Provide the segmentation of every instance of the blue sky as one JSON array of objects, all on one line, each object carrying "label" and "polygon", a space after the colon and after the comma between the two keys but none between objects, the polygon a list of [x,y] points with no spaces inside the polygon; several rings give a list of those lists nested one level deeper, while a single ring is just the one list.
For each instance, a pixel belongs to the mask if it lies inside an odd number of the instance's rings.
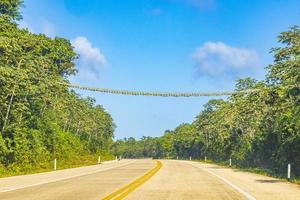
[{"label": "blue sky", "polygon": [[[91,0],[25,0],[25,6],[22,10],[24,19],[20,23],[20,27],[27,27],[35,33],[44,33],[51,37],[58,36],[68,38],[72,43],[80,56],[76,66],[79,71],[76,77],[70,77],[71,82],[88,86],[133,90],[168,91],[214,91],[233,90],[236,79],[250,76],[260,80],[265,76],[264,66],[272,62],[272,56],[268,53],[271,47],[277,46],[276,38],[279,33],[286,30],[293,25],[300,25],[300,0],[254,0],[250,1],[226,0]],[[160,136],[166,129],[173,129],[182,122],[192,122],[194,118],[202,109],[202,105],[210,99],[205,97],[197,98],[181,98],[141,97],[113,95],[76,91],[82,94],[92,96],[112,115],[117,126],[115,134],[116,138],[133,137],[139,138],[145,135]]]}]

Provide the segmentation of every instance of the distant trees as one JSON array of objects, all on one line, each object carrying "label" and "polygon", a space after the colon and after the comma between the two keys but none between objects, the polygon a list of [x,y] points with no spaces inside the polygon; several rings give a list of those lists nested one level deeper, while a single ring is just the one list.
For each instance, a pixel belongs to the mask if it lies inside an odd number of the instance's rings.
[{"label": "distant trees", "polygon": [[109,151],[109,147],[113,142],[113,132],[115,126],[111,117],[101,106],[95,105],[95,100],[91,98],[84,98],[69,90],[63,83],[68,82],[67,77],[76,73],[74,61],[77,57],[69,41],[63,38],[56,37],[52,39],[42,34],[34,34],[25,29],[20,29],[15,22],[21,18],[19,7],[23,2],[19,0],[0,0],[0,7],[0,128],[0,167],[15,170],[19,165],[24,168],[38,165],[56,158],[67,160],[76,156],[92,154]]},{"label": "distant trees", "polygon": [[[162,137],[158,138],[143,138],[139,141],[135,141],[135,145],[130,148],[139,147],[132,151],[141,156],[145,156],[158,157],[157,154],[147,154],[139,152],[139,148],[158,142],[157,149],[152,149],[148,152],[159,152],[160,157],[176,158],[177,157],[188,159],[190,155],[194,158],[202,158],[205,156],[216,161],[223,161],[232,158],[236,164],[242,167],[259,167],[269,169],[274,173],[279,174],[284,174],[288,163],[292,163],[294,175],[300,177],[300,31],[299,27],[295,26],[289,30],[280,34],[277,40],[281,43],[281,47],[271,49],[274,56],[274,64],[267,66],[267,76],[265,81],[259,81],[249,78],[238,80],[236,84],[236,90],[259,89],[259,92],[251,93],[239,93],[232,95],[226,100],[211,100],[205,105],[203,110],[196,118],[192,124],[181,124],[173,131],[166,131]],[[116,153],[123,154],[126,152],[126,141],[119,141],[115,145]],[[118,147],[119,142],[123,144],[122,149]],[[129,155],[129,157],[135,157],[135,155]]]}]

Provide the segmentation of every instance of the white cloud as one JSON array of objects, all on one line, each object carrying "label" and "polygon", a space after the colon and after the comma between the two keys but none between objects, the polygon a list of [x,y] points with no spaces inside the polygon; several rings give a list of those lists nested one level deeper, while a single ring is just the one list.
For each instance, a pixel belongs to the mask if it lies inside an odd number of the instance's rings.
[{"label": "white cloud", "polygon": [[259,57],[256,51],[248,49],[242,48],[233,47],[225,44],[221,42],[207,42],[193,53],[193,57],[196,62],[196,68],[198,75],[205,74],[212,76],[225,75],[235,76],[246,75],[251,75],[250,71],[251,72],[256,71],[259,64]]},{"label": "white cloud", "polygon": [[86,37],[80,36],[75,38],[72,42],[72,44],[74,47],[75,52],[79,54],[78,67],[79,72],[79,76],[84,77],[86,77],[86,79],[95,78],[99,77],[100,69],[107,63],[106,59],[104,55],[99,48],[95,47],[93,47],[91,43]]}]

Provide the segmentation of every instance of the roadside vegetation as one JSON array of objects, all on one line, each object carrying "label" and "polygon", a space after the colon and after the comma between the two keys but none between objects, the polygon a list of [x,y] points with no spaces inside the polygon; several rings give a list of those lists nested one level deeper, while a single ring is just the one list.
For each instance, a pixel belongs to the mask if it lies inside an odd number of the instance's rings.
[{"label": "roadside vegetation", "polygon": [[0,0],[0,133],[0,176],[30,173],[40,171],[45,171],[53,169],[53,161],[55,157],[58,161],[58,169],[89,164],[96,164],[98,155],[102,155],[102,159],[110,159],[114,158],[109,154],[109,148],[113,141],[114,124],[110,114],[106,112],[102,106],[96,105],[93,98],[84,98],[69,89],[63,84],[68,82],[68,76],[76,74],[75,61],[78,56],[67,39],[57,37],[50,38],[43,34],[35,34],[26,29],[18,27],[18,22],[22,19],[19,10],[24,3],[20,0]]},{"label": "roadside vegetation", "polygon": [[226,162],[231,158],[235,166],[245,169],[256,169],[256,171],[265,172],[270,175],[286,177],[287,165],[289,162],[292,167],[292,177],[296,178],[300,178],[300,31],[299,27],[295,26],[282,33],[278,37],[279,47],[271,49],[274,59],[274,63],[266,67],[267,73],[264,81],[259,81],[249,78],[238,80],[235,87],[236,91],[252,89],[258,89],[258,92],[243,94],[240,93],[232,95],[226,99],[217,99],[211,100],[205,104],[203,109],[191,124],[183,123],[173,130],[165,131],[164,135],[158,138],[144,137],[139,140],[132,138],[118,140],[114,145],[114,154],[129,158],[137,157],[172,158],[189,159],[190,155],[193,159],[204,159],[205,156],[209,159],[215,162]]}]

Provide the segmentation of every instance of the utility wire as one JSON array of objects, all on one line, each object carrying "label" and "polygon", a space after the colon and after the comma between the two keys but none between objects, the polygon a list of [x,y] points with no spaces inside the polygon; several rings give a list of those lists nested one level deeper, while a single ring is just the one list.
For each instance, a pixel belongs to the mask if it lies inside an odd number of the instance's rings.
[{"label": "utility wire", "polygon": [[259,89],[253,89],[237,91],[219,92],[179,92],[181,93],[173,92],[157,92],[137,91],[119,90],[115,89],[101,88],[94,87],[82,86],[75,84],[61,83],[71,88],[72,88],[84,90],[96,92],[114,94],[124,95],[143,96],[149,96],[170,97],[194,97],[215,96],[227,96],[235,94],[255,93],[259,91]]}]

